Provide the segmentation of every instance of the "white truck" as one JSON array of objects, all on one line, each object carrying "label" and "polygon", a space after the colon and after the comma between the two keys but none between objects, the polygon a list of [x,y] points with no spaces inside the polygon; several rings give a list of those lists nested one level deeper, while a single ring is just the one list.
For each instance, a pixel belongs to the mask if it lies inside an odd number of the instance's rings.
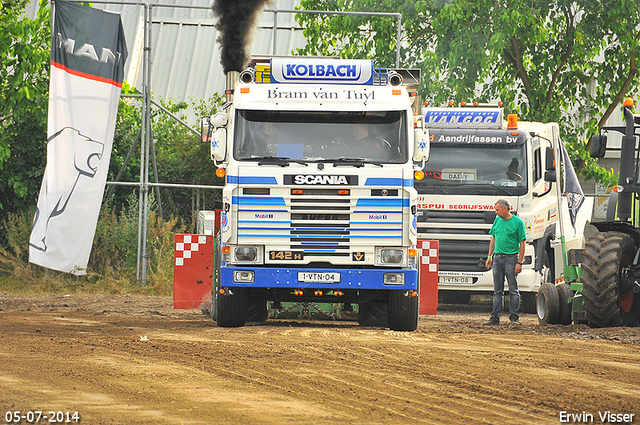
[{"label": "white truck", "polygon": [[417,196],[414,186],[415,163],[424,164],[429,152],[428,135],[412,108],[415,99],[403,84],[402,74],[389,70],[374,68],[372,61],[288,57],[279,57],[263,62],[255,61],[233,80],[232,97],[222,111],[203,120],[203,140],[211,144],[211,156],[225,180],[222,196],[221,230],[214,249],[216,262],[211,311],[212,318],[222,327],[244,326],[246,321],[267,321],[269,305],[276,310],[285,302],[358,304],[361,325],[387,324],[392,330],[416,330],[418,315],[416,228]]},{"label": "white truck", "polygon": [[493,290],[492,272],[485,268],[490,239],[489,231],[495,218],[494,204],[498,199],[505,198],[511,203],[514,213],[524,220],[527,234],[525,256],[522,272],[518,277],[523,312],[536,313],[536,294],[542,283],[560,278],[563,271],[563,254],[560,237],[559,213],[565,217],[564,233],[567,250],[584,248],[584,228],[591,217],[592,199],[586,199],[575,222],[575,229],[570,223],[565,195],[559,204],[556,184],[545,181],[545,170],[553,170],[553,157],[547,154],[547,148],[558,149],[561,142],[558,123],[518,122],[516,115],[509,115],[505,121],[503,109],[496,106],[422,108],[425,126],[429,130],[431,141],[430,157],[424,169],[424,179],[415,181],[418,195],[418,238],[439,240],[438,290],[442,302],[468,303],[472,294],[491,294]]}]

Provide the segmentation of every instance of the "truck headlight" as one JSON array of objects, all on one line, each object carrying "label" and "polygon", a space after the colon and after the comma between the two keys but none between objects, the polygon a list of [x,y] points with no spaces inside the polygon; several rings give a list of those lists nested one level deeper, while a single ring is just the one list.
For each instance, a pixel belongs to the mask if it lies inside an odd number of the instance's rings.
[{"label": "truck headlight", "polygon": [[404,274],[402,273],[384,273],[383,282],[386,285],[403,285],[404,283]]},{"label": "truck headlight", "polygon": [[381,250],[381,262],[389,264],[401,264],[403,261],[403,249],[391,249],[387,248]]},{"label": "truck headlight", "polygon": [[254,262],[257,257],[257,248],[254,246],[239,246],[234,249],[235,257],[236,261],[250,262]]},{"label": "truck headlight", "polygon": [[249,270],[238,270],[234,271],[234,282],[243,283],[253,283],[254,281],[254,272]]}]

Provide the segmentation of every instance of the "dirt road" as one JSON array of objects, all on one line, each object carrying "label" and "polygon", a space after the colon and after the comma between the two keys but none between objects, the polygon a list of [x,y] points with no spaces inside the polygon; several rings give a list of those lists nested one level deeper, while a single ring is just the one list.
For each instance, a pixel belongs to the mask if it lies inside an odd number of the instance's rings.
[{"label": "dirt road", "polygon": [[[173,310],[170,297],[115,297],[77,296],[21,297],[0,294],[0,411],[5,421],[22,415],[21,423],[43,423],[61,419],[87,424],[422,424],[512,424],[599,423],[606,412],[617,415],[610,418],[640,423],[640,328],[593,330],[583,326],[539,326],[534,315],[524,315],[519,329],[506,325],[488,329],[481,324],[489,315],[487,306],[441,307],[438,315],[421,317],[417,332],[405,333],[358,326],[356,322],[277,320],[236,329],[220,329],[202,312]],[[42,411],[40,420],[30,412]]]}]

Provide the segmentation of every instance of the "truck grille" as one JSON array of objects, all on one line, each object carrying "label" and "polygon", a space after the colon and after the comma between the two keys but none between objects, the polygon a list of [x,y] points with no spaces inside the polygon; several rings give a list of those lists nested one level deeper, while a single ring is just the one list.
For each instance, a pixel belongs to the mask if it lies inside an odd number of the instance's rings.
[{"label": "truck grille", "polygon": [[439,266],[440,270],[447,271],[482,272],[486,271],[484,265],[487,257],[489,246],[489,241],[446,240],[442,238],[439,242]]},{"label": "truck grille", "polygon": [[[424,210],[418,218],[418,233],[420,239],[439,239],[439,268],[443,271],[476,272],[485,272],[484,264],[489,248],[489,242],[486,238],[495,218],[495,211],[452,211]],[[474,239],[466,240],[474,236],[482,236],[481,240]],[[465,239],[455,238],[462,235]]]},{"label": "truck grille", "polygon": [[[396,189],[383,196],[381,191],[361,188],[351,188],[348,194],[338,196],[338,189],[286,189],[277,191],[272,189],[270,196],[241,196],[236,199],[238,206],[238,244],[264,244],[269,246],[269,250],[279,249],[284,250],[304,251],[306,257],[350,257],[352,252],[371,251],[374,245],[402,246],[403,226],[402,219],[403,203],[402,192]],[[287,194],[281,197],[273,196],[277,194]]]}]

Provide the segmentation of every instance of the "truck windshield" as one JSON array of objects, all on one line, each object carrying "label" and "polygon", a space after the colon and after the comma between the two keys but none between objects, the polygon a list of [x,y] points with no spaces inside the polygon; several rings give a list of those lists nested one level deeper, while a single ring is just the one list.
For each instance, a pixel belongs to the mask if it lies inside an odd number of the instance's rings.
[{"label": "truck windshield", "polygon": [[527,191],[527,180],[526,133],[520,133],[515,137],[507,138],[514,133],[498,130],[492,131],[491,134],[482,133],[450,134],[443,135],[443,130],[431,130],[432,141],[429,159],[424,167],[425,179],[414,182],[419,193],[485,195],[524,195]]},{"label": "truck windshield", "polygon": [[342,112],[300,111],[278,111],[242,110],[236,112],[234,144],[234,156],[236,160],[259,160],[263,158],[284,158],[314,162],[348,159],[359,159],[379,163],[405,163],[408,158],[407,133],[405,111]]}]

